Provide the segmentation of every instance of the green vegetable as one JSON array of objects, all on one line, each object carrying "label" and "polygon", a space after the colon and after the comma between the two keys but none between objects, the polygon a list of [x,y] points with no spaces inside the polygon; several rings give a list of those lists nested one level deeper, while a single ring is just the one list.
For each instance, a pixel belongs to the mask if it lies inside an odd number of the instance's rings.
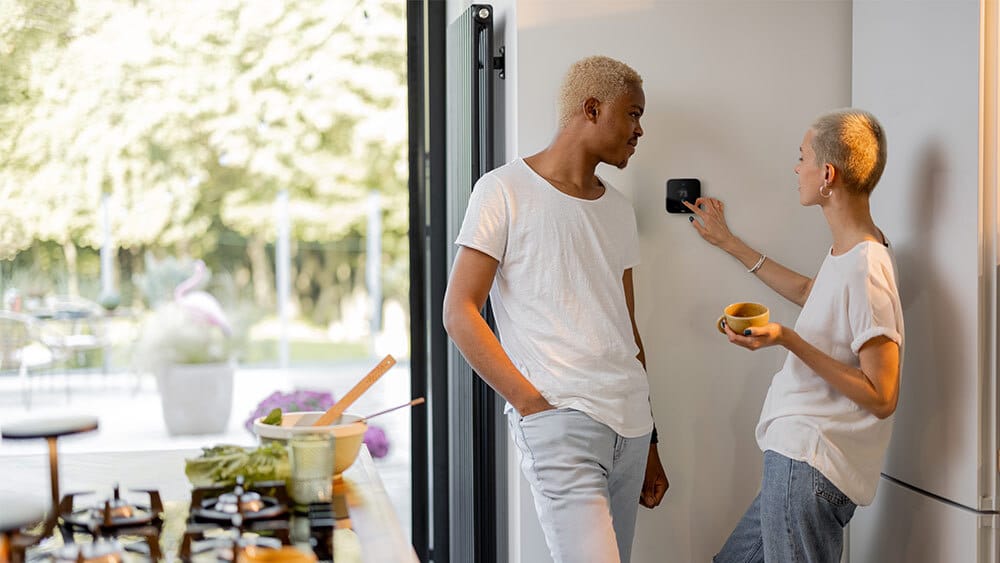
[{"label": "green vegetable", "polygon": [[199,457],[186,460],[185,473],[193,486],[200,487],[234,485],[237,477],[242,475],[248,483],[269,480],[287,480],[290,475],[290,467],[286,449],[282,443],[272,442],[256,448],[246,448],[234,445],[219,445],[205,448]]},{"label": "green vegetable", "polygon": [[280,408],[273,408],[261,421],[262,424],[275,425],[280,426],[282,421],[282,412]]}]

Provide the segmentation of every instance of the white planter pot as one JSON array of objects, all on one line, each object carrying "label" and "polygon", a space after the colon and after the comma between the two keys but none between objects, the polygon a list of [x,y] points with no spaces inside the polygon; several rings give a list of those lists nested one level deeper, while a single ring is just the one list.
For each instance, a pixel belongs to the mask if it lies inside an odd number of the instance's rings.
[{"label": "white planter pot", "polygon": [[226,430],[231,413],[232,401],[233,380],[235,365],[230,362],[207,364],[173,364],[165,366],[157,376],[157,380],[164,419],[169,435],[196,435],[221,433]]}]

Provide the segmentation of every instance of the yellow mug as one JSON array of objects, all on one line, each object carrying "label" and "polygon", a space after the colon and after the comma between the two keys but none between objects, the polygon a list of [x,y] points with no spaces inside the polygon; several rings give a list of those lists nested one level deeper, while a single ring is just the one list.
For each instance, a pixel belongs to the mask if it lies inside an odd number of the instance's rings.
[{"label": "yellow mug", "polygon": [[750,327],[766,325],[769,321],[769,311],[767,307],[759,303],[747,302],[739,302],[731,304],[724,309],[724,315],[719,317],[716,324],[719,332],[725,334],[725,330],[724,326],[728,326],[732,330],[741,335],[745,329]]}]

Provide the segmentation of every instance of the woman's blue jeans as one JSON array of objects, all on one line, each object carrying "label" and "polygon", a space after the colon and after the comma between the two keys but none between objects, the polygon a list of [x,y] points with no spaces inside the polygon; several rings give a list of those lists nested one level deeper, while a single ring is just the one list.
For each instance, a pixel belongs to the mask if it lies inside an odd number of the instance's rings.
[{"label": "woman's blue jeans", "polygon": [[853,515],[857,506],[817,470],[804,462],[793,460],[769,450],[764,453],[764,466],[761,490],[713,561],[717,563],[747,563],[756,562],[779,563],[840,563],[843,546],[843,530]]}]

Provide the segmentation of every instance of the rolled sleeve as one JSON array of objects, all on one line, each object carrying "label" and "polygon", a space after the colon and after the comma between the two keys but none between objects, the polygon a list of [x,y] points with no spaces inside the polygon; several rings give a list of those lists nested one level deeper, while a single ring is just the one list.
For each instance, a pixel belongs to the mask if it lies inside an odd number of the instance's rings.
[{"label": "rolled sleeve", "polygon": [[849,286],[849,311],[852,333],[851,350],[857,355],[866,342],[879,336],[884,336],[901,346],[902,342],[900,310],[891,271],[873,264],[867,275],[858,277],[857,281]]},{"label": "rolled sleeve", "polygon": [[896,330],[885,327],[873,327],[857,335],[851,343],[851,350],[855,355],[859,354],[862,347],[870,340],[879,336],[884,336],[899,345],[901,345],[902,338],[900,333]]}]

